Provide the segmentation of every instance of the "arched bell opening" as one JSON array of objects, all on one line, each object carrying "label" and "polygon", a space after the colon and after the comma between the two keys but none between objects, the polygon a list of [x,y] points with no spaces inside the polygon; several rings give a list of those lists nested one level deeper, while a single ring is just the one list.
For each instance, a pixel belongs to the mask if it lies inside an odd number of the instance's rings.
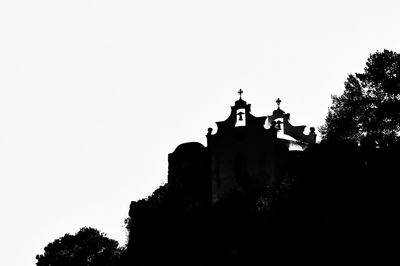
[{"label": "arched bell opening", "polygon": [[236,120],[235,127],[239,127],[246,126],[246,112],[245,108],[239,108],[241,109],[237,109],[236,114]]}]

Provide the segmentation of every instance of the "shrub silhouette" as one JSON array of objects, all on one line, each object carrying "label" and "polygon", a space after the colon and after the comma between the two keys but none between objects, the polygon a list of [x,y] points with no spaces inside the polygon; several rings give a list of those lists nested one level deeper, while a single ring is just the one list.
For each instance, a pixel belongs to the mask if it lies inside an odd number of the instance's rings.
[{"label": "shrub silhouette", "polygon": [[87,227],[83,227],[74,235],[66,234],[50,243],[44,248],[44,254],[36,256],[37,261],[36,265],[41,266],[112,266],[116,265],[124,249],[118,248],[118,242],[114,240],[107,238],[104,233],[102,233],[96,229]]}]

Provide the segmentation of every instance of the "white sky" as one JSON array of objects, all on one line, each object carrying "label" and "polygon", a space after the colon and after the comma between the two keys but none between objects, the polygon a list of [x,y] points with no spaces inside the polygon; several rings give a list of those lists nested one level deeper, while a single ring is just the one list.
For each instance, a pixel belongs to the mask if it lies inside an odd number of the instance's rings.
[{"label": "white sky", "polygon": [[167,156],[181,143],[191,141],[204,143],[208,127],[215,127],[214,122],[226,119],[241,87],[244,91],[243,98],[252,105],[253,115],[268,115],[275,109],[277,96],[282,99],[281,109],[291,113],[292,125],[321,126],[331,101],[330,94],[342,93],[344,80],[349,73],[361,72],[370,53],[386,48],[399,51],[400,8],[395,1],[290,1],[161,1],[13,0],[0,0],[0,246],[3,266],[35,265],[35,257],[50,242],[66,233],[74,233],[82,226],[96,227],[123,244],[126,239],[122,221],[127,217],[130,202],[147,196],[167,179]]}]

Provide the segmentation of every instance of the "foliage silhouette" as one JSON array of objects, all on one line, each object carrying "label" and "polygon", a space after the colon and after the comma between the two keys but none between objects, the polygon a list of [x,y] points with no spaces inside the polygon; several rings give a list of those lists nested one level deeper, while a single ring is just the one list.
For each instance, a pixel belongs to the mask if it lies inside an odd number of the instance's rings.
[{"label": "foliage silhouette", "polygon": [[350,74],[346,80],[344,93],[340,96],[332,96],[333,103],[329,110],[325,123],[320,129],[323,139],[332,140],[351,140],[359,143],[363,141],[371,143],[375,143],[381,146],[387,146],[399,140],[400,124],[400,54],[385,49],[383,52],[377,52],[369,56],[363,73]]},{"label": "foliage silhouette", "polygon": [[121,256],[124,251],[123,249],[118,247],[118,242],[114,240],[107,238],[104,233],[102,233],[96,229],[87,227],[83,227],[74,235],[66,234],[63,236],[48,244],[44,249],[44,254],[36,256],[37,261],[36,265],[40,266],[112,266],[117,265]]},{"label": "foliage silhouette", "polygon": [[180,188],[169,184],[162,186],[147,199],[132,203],[130,210],[130,237],[128,245],[128,259],[125,265],[316,265],[398,265],[400,258],[394,248],[397,242],[397,226],[400,222],[396,214],[400,200],[397,190],[400,184],[396,160],[400,155],[400,146],[394,146],[366,151],[355,145],[351,145],[347,142],[322,142],[303,152],[291,152],[288,175],[278,187],[268,188],[260,194],[254,195],[238,193],[225,198],[212,205],[197,205],[188,197],[181,196]]}]

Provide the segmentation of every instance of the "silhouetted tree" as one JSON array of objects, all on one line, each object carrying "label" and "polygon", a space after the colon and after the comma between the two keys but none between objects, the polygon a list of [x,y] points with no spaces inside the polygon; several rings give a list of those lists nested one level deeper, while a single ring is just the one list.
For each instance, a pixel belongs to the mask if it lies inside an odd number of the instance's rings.
[{"label": "silhouetted tree", "polygon": [[370,55],[368,59],[363,73],[350,74],[346,80],[344,93],[340,96],[332,96],[333,103],[329,110],[325,123],[320,129],[323,138],[330,140],[352,140],[358,142],[365,138],[380,145],[385,145],[399,139],[400,125],[400,54],[392,51],[385,50]]},{"label": "silhouetted tree", "polygon": [[83,227],[74,235],[66,234],[63,236],[48,244],[44,249],[44,254],[36,256],[37,261],[36,265],[39,266],[106,266],[116,265],[124,249],[118,248],[118,242],[114,240],[107,238],[105,234],[93,228]]}]

